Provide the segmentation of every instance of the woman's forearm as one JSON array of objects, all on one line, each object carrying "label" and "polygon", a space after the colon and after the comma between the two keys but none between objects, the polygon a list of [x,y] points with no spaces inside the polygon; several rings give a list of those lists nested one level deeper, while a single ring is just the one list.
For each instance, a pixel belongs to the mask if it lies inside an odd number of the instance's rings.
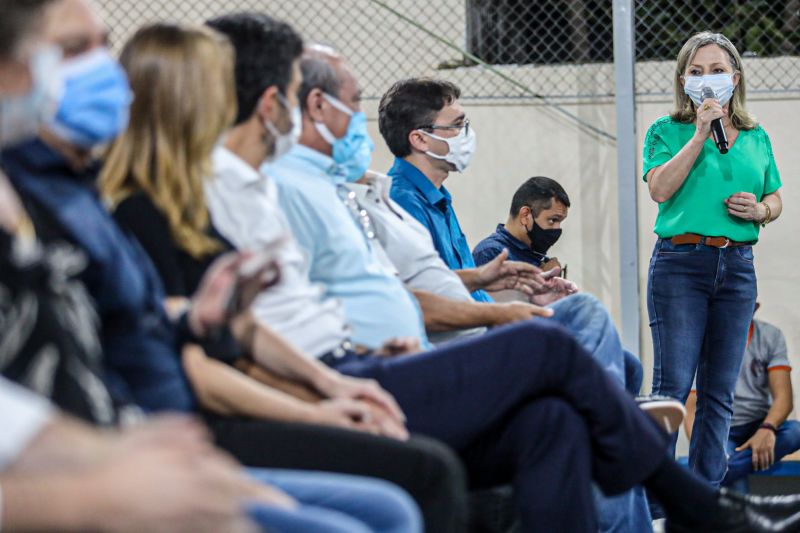
[{"label": "woman's forearm", "polygon": [[318,392],[324,393],[336,380],[338,373],[321,363],[315,358],[307,357],[267,325],[258,320],[251,312],[237,318],[229,325],[234,336],[257,363],[278,376],[305,385]]},{"label": "woman's forearm", "polygon": [[244,416],[253,418],[300,422],[315,422],[316,407],[312,404],[302,401],[277,390],[268,387],[221,362],[208,357],[198,345],[187,345],[183,352],[184,366],[201,404],[206,408],[217,414],[228,416]]},{"label": "woman's forearm", "polygon": [[777,191],[766,195],[762,198],[762,202],[767,204],[769,207],[770,222],[776,220],[781,215],[782,211],[782,199],[780,193]]},{"label": "woman's forearm", "polygon": [[696,134],[676,155],[666,163],[650,171],[647,177],[649,190],[651,198],[658,203],[663,203],[670,199],[683,184],[702,149],[705,141]]}]

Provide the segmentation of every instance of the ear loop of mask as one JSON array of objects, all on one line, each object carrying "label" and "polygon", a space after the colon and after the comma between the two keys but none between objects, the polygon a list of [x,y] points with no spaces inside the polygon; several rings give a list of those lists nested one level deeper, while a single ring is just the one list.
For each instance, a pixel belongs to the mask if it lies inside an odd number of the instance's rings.
[{"label": "ear loop of mask", "polygon": [[[355,113],[342,102],[337,98],[322,91],[323,98],[336,109],[350,117]],[[335,137],[328,127],[322,122],[318,121],[314,121],[314,125],[319,133],[328,144],[333,145],[339,138]]]}]

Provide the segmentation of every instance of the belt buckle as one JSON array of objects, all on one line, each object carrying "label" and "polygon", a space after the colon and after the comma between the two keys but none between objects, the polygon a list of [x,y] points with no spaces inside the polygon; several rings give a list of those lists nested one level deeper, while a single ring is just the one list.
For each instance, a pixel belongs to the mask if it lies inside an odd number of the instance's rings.
[{"label": "belt buckle", "polygon": [[730,243],[731,242],[729,238],[725,238],[725,243],[724,245],[720,247],[720,249],[724,249],[729,247]]}]

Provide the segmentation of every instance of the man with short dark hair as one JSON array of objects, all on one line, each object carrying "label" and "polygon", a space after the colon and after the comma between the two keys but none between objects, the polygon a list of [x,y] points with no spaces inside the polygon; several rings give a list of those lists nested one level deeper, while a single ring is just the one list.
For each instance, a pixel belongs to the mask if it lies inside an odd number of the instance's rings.
[{"label": "man with short dark hair", "polygon": [[[458,100],[461,95],[460,88],[447,81],[421,78],[404,80],[394,84],[382,98],[379,107],[379,129],[390,150],[396,157],[394,165],[388,174],[393,178],[391,197],[430,231],[435,247],[447,265],[453,270],[471,268],[476,266],[452,205],[450,192],[442,185],[451,171],[461,172],[467,168],[475,150],[475,134]],[[491,297],[483,290],[473,291],[473,297],[480,302],[492,302]]]},{"label": "man with short dark hair", "polygon": [[476,264],[481,265],[491,261],[505,249],[509,250],[509,258],[533,264],[546,270],[559,264],[547,257],[547,252],[557,241],[561,235],[561,224],[567,217],[571,202],[566,192],[558,182],[548,177],[537,176],[529,179],[515,192],[506,224],[498,224],[496,231],[480,242],[473,250],[473,256]]}]

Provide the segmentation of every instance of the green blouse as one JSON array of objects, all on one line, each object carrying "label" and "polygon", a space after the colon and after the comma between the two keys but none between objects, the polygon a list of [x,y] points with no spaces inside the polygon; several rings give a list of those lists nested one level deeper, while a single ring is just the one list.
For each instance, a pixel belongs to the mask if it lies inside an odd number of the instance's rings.
[{"label": "green blouse", "polygon": [[[760,124],[751,130],[742,130],[726,155],[720,154],[713,141],[708,138],[683,184],[669,200],[660,204],[654,231],[659,237],[666,238],[686,233],[694,233],[707,236],[723,236],[736,241],[757,241],[759,232],[759,224],[734,217],[728,214],[724,200],[733,194],[740,192],[751,192],[760,200],[767,194],[774,192],[781,187],[780,175],[776,166],[769,137]],[[667,116],[655,121],[648,130],[644,143],[643,166],[643,176],[645,181],[650,170],[666,163],[691,139],[695,132],[695,125],[680,123]]]}]

